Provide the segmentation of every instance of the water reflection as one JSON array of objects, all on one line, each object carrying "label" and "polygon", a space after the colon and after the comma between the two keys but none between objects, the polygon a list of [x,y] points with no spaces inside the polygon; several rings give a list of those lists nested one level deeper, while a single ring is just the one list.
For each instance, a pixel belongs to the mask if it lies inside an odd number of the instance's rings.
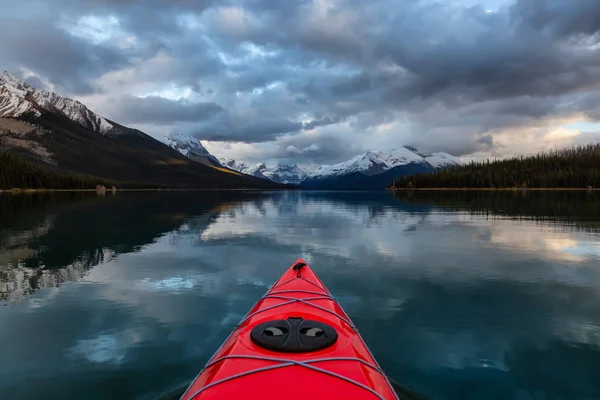
[{"label": "water reflection", "polygon": [[558,194],[555,199],[518,194],[437,194],[392,196],[388,194],[291,192],[254,194],[121,194],[99,198],[29,200],[31,205],[15,205],[16,198],[0,198],[0,211],[21,209],[2,222],[0,233],[0,292],[6,307],[0,308],[0,343],[4,344],[0,364],[0,398],[35,398],[42,393],[50,398],[77,398],[154,399],[189,381],[251,305],[296,257],[304,257],[311,263],[353,319],[388,374],[434,399],[583,399],[600,397],[600,386],[593,372],[600,370],[600,253],[598,201],[586,194],[574,194],[571,207],[567,195]]},{"label": "water reflection", "polygon": [[509,219],[516,220],[543,221],[546,226],[570,227],[584,230],[588,227],[591,232],[597,232],[600,228],[600,212],[598,194],[594,192],[580,191],[503,191],[499,192],[479,191],[434,191],[432,192],[400,192],[394,193],[394,197],[400,202],[413,205],[423,204],[437,207],[444,210],[460,211],[467,214],[481,217]]},{"label": "water reflection", "polygon": [[176,237],[178,230],[183,231],[187,220],[195,215],[195,223],[207,225],[210,219],[227,207],[257,195],[211,193],[198,196],[171,192],[166,198],[159,193],[102,198],[84,193],[57,194],[21,196],[0,195],[0,296],[0,300],[15,301],[39,288],[58,287],[62,282],[79,280],[93,267],[112,260],[117,255],[138,251],[161,236],[170,232],[172,237]]}]

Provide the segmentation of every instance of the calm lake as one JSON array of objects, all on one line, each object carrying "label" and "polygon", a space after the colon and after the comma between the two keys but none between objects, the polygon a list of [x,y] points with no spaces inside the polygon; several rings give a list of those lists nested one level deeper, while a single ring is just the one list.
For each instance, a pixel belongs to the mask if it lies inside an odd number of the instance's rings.
[{"label": "calm lake", "polygon": [[18,195],[0,195],[0,399],[130,399],[155,400],[166,397],[188,384],[249,308],[298,256],[306,259],[347,311],[389,377],[406,384],[434,400],[475,399],[600,399],[600,192],[415,193],[411,194],[280,192],[262,193],[218,192],[149,193]]}]

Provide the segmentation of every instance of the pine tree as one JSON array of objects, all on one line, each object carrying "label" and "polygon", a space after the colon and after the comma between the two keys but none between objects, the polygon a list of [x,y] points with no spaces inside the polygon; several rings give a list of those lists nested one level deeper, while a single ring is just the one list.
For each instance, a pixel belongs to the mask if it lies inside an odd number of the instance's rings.
[{"label": "pine tree", "polygon": [[465,165],[434,172],[398,178],[391,187],[396,189],[413,188],[577,188],[600,187],[600,144],[591,144],[586,146],[548,152],[529,157],[521,157],[503,160],[486,161],[478,162],[473,161]]}]

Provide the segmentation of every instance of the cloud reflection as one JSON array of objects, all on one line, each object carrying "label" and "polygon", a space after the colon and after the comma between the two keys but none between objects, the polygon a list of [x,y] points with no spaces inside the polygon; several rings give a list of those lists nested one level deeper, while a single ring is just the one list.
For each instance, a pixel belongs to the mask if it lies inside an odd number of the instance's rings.
[{"label": "cloud reflection", "polygon": [[[193,377],[247,310],[297,257],[303,257],[314,267],[354,321],[385,370],[393,379],[402,379],[431,397],[440,400],[462,399],[466,390],[476,399],[518,398],[527,392],[538,398],[551,398],[554,383],[572,399],[594,398],[600,388],[589,372],[600,363],[600,262],[598,231],[571,225],[572,213],[561,216],[566,222],[533,219],[525,210],[519,220],[514,213],[457,208],[424,201],[398,200],[385,193],[358,194],[274,193],[221,207],[212,203],[171,218],[169,192],[156,201],[156,208],[143,219],[151,222],[144,232],[139,224],[124,224],[120,231],[105,228],[103,241],[116,253],[54,290],[41,290],[0,310],[0,343],[14,344],[3,348],[0,393],[20,393],[22,398],[36,398],[36,386],[60,398],[67,390],[95,387],[103,397],[128,398],[120,390],[118,382],[145,388],[148,399]],[[101,387],[89,382],[99,369],[108,376]],[[555,369],[546,372],[536,359],[554,363]],[[56,273],[67,274],[70,264],[64,264]],[[30,363],[42,357],[48,362],[44,366]],[[51,378],[55,386],[35,385]],[[139,204],[138,198],[127,200],[126,204]],[[120,209],[123,215],[132,211]]]}]

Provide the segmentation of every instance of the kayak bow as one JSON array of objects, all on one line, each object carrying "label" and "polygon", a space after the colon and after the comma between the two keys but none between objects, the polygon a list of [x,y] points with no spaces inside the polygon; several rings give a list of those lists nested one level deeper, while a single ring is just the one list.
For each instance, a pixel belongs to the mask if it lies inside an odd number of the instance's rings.
[{"label": "kayak bow", "polygon": [[291,267],[251,309],[221,346],[182,396],[182,400],[229,399],[256,399],[283,398],[287,400],[326,399],[378,399],[383,400],[398,399],[387,378],[370,352],[350,319],[323,284],[306,263],[300,259]]}]

